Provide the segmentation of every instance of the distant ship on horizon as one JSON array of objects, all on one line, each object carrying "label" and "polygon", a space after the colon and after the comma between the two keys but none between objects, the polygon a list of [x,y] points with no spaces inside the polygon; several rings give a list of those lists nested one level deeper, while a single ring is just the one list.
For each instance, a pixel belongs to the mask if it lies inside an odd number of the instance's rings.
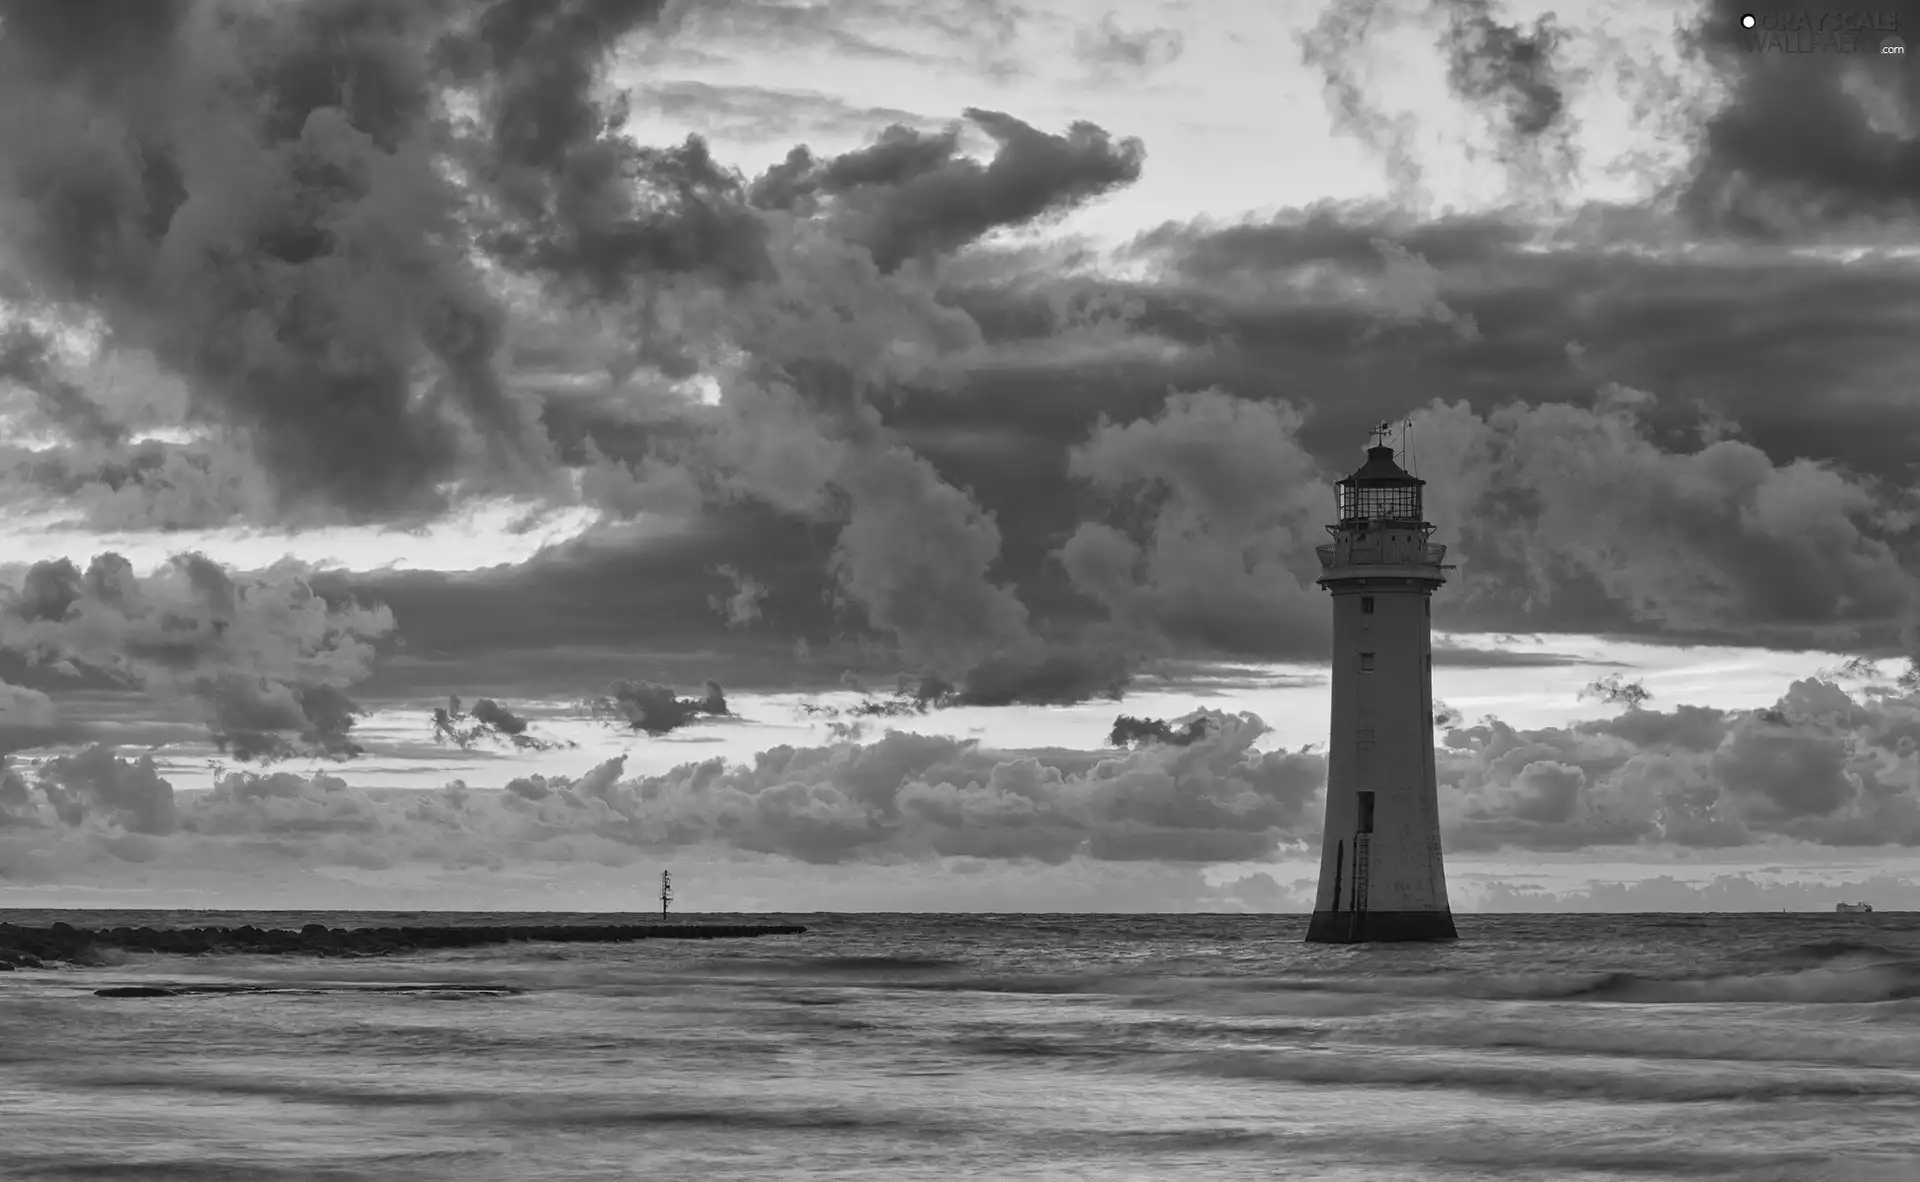
[{"label": "distant ship on horizon", "polygon": [[1855,903],[1847,902],[1838,902],[1835,908],[1836,913],[1872,913],[1874,909],[1870,903],[1862,902]]}]

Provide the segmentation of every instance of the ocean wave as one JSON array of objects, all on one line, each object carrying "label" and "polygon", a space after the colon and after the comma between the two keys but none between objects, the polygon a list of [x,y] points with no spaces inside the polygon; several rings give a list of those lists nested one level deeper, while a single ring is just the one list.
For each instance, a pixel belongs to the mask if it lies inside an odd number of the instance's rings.
[{"label": "ocean wave", "polygon": [[1892,957],[1878,958],[1853,950],[1826,958],[1815,967],[1787,971],[1664,976],[1623,970],[1571,973],[1333,976],[1290,976],[1258,980],[1214,979],[1213,984],[1224,990],[1379,995],[1441,999],[1575,1001],[1656,1004],[1854,1004],[1899,1001],[1920,997],[1920,962]]},{"label": "ocean wave", "polygon": [[1747,1062],[1716,1069],[1699,1063],[1673,1063],[1651,1058],[1609,1060],[1578,1056],[1475,1054],[1402,1047],[1345,1046],[1296,1048],[1280,1051],[1213,1051],[1140,1059],[1133,1067],[1149,1073],[1329,1086],[1468,1089],[1541,1098],[1676,1102],[1898,1098],[1920,1097],[1920,1075],[1913,1072],[1795,1065],[1789,1070],[1768,1070]]}]

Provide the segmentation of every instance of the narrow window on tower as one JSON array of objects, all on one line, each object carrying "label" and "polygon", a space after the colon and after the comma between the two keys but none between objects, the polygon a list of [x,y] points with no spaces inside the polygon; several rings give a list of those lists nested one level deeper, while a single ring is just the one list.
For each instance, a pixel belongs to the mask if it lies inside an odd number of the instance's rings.
[{"label": "narrow window on tower", "polygon": [[1370,615],[1374,614],[1375,608],[1374,596],[1363,596],[1361,599],[1361,613]]},{"label": "narrow window on tower", "polygon": [[1431,599],[1423,599],[1423,605],[1424,613],[1428,619],[1431,617]]},{"label": "narrow window on tower", "polygon": [[1363,652],[1359,654],[1360,660],[1360,672],[1365,673],[1372,673],[1375,669],[1375,654],[1371,652]]},{"label": "narrow window on tower", "polygon": [[1357,735],[1357,746],[1359,750],[1365,751],[1374,749],[1375,733],[1374,727],[1369,726],[1358,728]]}]

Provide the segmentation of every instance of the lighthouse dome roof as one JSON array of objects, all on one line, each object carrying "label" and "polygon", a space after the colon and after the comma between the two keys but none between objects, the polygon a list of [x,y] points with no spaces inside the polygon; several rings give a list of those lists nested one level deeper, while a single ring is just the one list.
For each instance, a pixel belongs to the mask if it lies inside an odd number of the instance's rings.
[{"label": "lighthouse dome roof", "polygon": [[1406,472],[1395,460],[1393,448],[1380,444],[1368,449],[1366,462],[1340,483],[1351,485],[1380,486],[1419,486],[1426,483]]}]

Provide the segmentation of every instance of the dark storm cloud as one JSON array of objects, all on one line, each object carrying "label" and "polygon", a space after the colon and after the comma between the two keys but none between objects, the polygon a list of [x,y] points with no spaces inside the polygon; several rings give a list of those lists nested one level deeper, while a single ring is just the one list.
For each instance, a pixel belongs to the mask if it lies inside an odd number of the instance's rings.
[{"label": "dark storm cloud", "polygon": [[609,685],[605,694],[588,700],[587,704],[593,716],[620,721],[630,728],[656,737],[684,727],[703,717],[730,717],[731,713],[722,687],[715,680],[706,682],[704,695],[697,698],[681,698],[668,686],[622,679]]},{"label": "dark storm cloud", "polygon": [[198,554],[181,555],[150,576],[137,576],[124,557],[103,553],[83,571],[69,560],[39,562],[26,569],[17,587],[0,587],[0,656],[16,685],[54,690],[91,685],[135,687],[168,710],[190,705],[207,724],[216,743],[241,759],[273,759],[301,753],[344,758],[360,751],[349,735],[359,708],[343,691],[367,674],[378,643],[394,629],[387,609],[322,599],[295,570],[238,577]]},{"label": "dark storm cloud", "polygon": [[[455,407],[507,457],[538,454],[520,413],[492,371],[501,326],[464,253],[455,195],[423,147],[433,134],[434,99],[421,47],[437,7],[346,4],[234,9],[217,4],[11,4],[0,15],[0,191],[12,201],[4,251],[33,295],[98,317],[115,343],[146,349],[187,379],[197,416],[245,431],[289,498],[315,497],[360,514],[436,502],[435,482],[457,468],[461,447],[446,408]],[[443,381],[423,401],[413,371],[423,355],[438,363]]]},{"label": "dark storm cloud", "polygon": [[[1920,3],[1898,0],[1851,12],[1761,11],[1769,20],[1805,20],[1797,29],[1804,47],[1821,38],[1825,52],[1758,51],[1767,30],[1745,30],[1739,19],[1753,7],[1738,0],[1708,0],[1679,35],[1680,62],[1642,62],[1600,23],[1542,17],[1529,28],[1496,21],[1487,0],[1437,0],[1408,10],[1375,2],[1334,5],[1300,44],[1307,63],[1321,71],[1337,127],[1376,148],[1406,192],[1419,187],[1418,117],[1388,114],[1360,60],[1370,37],[1413,19],[1440,30],[1436,49],[1453,95],[1493,126],[1497,155],[1515,180],[1563,182],[1577,162],[1572,141],[1574,92],[1597,80],[1569,64],[1568,47],[1579,42],[1596,49],[1612,77],[1596,83],[1628,96],[1636,123],[1675,141],[1697,142],[1697,151],[1672,191],[1696,230],[1754,239],[1906,240],[1920,189],[1920,79],[1900,60],[1878,54],[1882,37],[1896,30],[1909,38],[1920,23]],[[1703,90],[1682,72],[1711,75],[1715,85]]]},{"label": "dark storm cloud", "polygon": [[[833,544],[831,533],[797,527],[769,513],[743,510],[717,515],[696,531],[638,538],[592,536],[551,548],[523,564],[465,573],[400,571],[316,574],[315,587],[388,605],[405,646],[382,660],[362,688],[370,696],[417,700],[467,692],[474,684],[511,686],[517,696],[568,700],[644,667],[652,676],[696,685],[717,672],[726,684],[757,689],[833,684],[841,670],[833,641],[841,625],[825,600],[833,587],[823,563]],[[766,589],[759,621],[734,629],[710,604],[735,592],[734,585],[717,567],[733,559],[752,563],[753,577]],[[819,668],[795,664],[794,638],[806,637],[829,663]]]},{"label": "dark storm cloud", "polygon": [[717,613],[724,617],[730,627],[746,627],[761,619],[760,603],[768,594],[768,588],[752,576],[744,574],[731,564],[722,564],[714,569],[716,573],[726,578],[734,586],[731,595],[709,595],[708,604]]},{"label": "dark storm cloud", "polygon": [[1443,40],[1448,66],[1448,84],[1454,93],[1470,103],[1497,107],[1503,115],[1504,143],[1551,151],[1560,158],[1551,163],[1563,170],[1570,162],[1572,130],[1564,88],[1566,67],[1555,60],[1561,34],[1552,13],[1538,18],[1530,29],[1505,25],[1492,18],[1489,0],[1450,0],[1446,7],[1447,25]]},{"label": "dark storm cloud", "polygon": [[96,809],[130,833],[158,835],[172,832],[177,820],[171,784],[162,778],[150,756],[130,761],[119,758],[108,746],[95,745],[78,754],[47,760],[37,769],[37,781],[62,820],[71,825],[81,824],[88,812]]},{"label": "dark storm cloud", "polygon": [[62,727],[58,709],[50,696],[42,691],[11,684],[0,678],[0,760],[14,752],[48,745],[72,734],[70,728]]},{"label": "dark storm cloud", "polygon": [[275,515],[272,489],[265,473],[249,454],[225,440],[211,439],[182,444],[145,439],[110,443],[102,441],[56,444],[41,448],[13,447],[0,442],[0,491],[9,505],[22,512],[40,511],[78,519],[76,524],[100,531],[214,529],[242,520],[261,520]]},{"label": "dark storm cloud", "polygon": [[539,737],[529,732],[529,722],[492,698],[478,698],[470,710],[465,710],[460,696],[450,696],[446,705],[435,707],[430,715],[435,743],[450,743],[464,750],[470,750],[483,743],[503,741],[516,749],[540,751],[575,745]]},{"label": "dark storm cloud", "polygon": [[[409,660],[473,650],[456,628],[522,629],[528,646],[627,643],[678,653],[708,643],[741,655],[723,670],[728,685],[793,684],[791,672],[763,681],[796,636],[824,660],[802,683],[827,684],[847,665],[890,674],[887,663],[826,654],[876,620],[953,682],[993,653],[1030,653],[1033,634],[1072,639],[1093,626],[1120,630],[1093,650],[1319,659],[1324,643],[1324,603],[1310,581],[1335,477],[1357,465],[1367,426],[1415,412],[1414,465],[1429,479],[1428,512],[1461,568],[1436,603],[1437,623],[1452,631],[1553,630],[1705,641],[1875,646],[1899,634],[1918,570],[1911,535],[1920,410],[1895,394],[1914,364],[1908,322],[1920,309],[1920,282],[1897,262],[1617,250],[1580,225],[1537,247],[1533,231],[1486,217],[1422,223],[1376,210],[1328,206],[1241,227],[1164,226],[1133,247],[1149,279],[1112,282],[971,264],[943,294],[984,337],[921,338],[959,370],[945,385],[896,383],[874,343],[933,323],[923,290],[896,278],[886,301],[827,285],[793,289],[848,299],[852,311],[754,341],[804,379],[797,385],[729,388],[740,408],[714,410],[742,496],[806,516],[804,530],[771,512],[717,532],[634,543],[631,551],[478,576],[368,576],[427,637]],[[711,602],[735,592],[723,563],[764,585],[762,618],[731,644]],[[1100,329],[1109,344],[1083,351],[1068,334],[1083,308],[1132,308]],[[849,373],[897,395],[837,427]],[[595,666],[594,677],[614,677],[635,664],[625,656]],[[1677,570],[1716,593],[1703,599],[1673,578]],[[708,671],[690,658],[672,676],[699,679]],[[1417,274],[1382,243],[1425,265]]]},{"label": "dark storm cloud", "polygon": [[12,382],[32,392],[39,401],[41,413],[54,424],[71,432],[76,439],[111,444],[121,441],[126,428],[110,419],[77,384],[60,374],[51,360],[52,346],[45,336],[23,323],[0,326],[0,382]]},{"label": "dark storm cloud", "polygon": [[[661,6],[639,0],[512,0],[466,9],[311,3],[243,10],[210,0],[91,37],[34,9],[7,23],[0,187],[20,205],[10,252],[35,297],[96,317],[112,346],[145,350],[186,379],[193,417],[238,433],[285,515],[417,518],[442,504],[452,478],[464,493],[534,487],[559,496],[551,444],[537,428],[554,424],[568,462],[586,465],[585,495],[609,509],[686,517],[712,502],[756,501],[834,532],[826,563],[849,629],[894,640],[901,660],[957,680],[978,667],[1004,699],[1055,698],[1065,659],[1030,631],[1025,605],[993,575],[1001,544],[996,521],[881,425],[871,404],[978,339],[978,327],[924,284],[875,274],[911,257],[951,253],[991,231],[1063,212],[1138,177],[1140,145],[1081,123],[1056,136],[994,111],[968,113],[999,145],[985,164],[960,154],[958,136],[896,131],[916,163],[873,171],[903,145],[891,140],[823,164],[805,181],[830,208],[802,216],[749,210],[739,179],[696,138],[662,148],[634,142],[600,92],[604,67],[623,35],[655,25]],[[475,250],[546,283],[553,315],[632,300],[624,342],[599,341],[606,374],[646,367],[618,423],[568,428],[564,385],[554,385],[541,421],[502,377],[502,354],[538,331],[482,285]],[[223,440],[195,450],[60,454],[15,474],[100,502],[95,523],[141,495],[155,503],[146,523],[207,525],[252,509],[255,486],[217,470]],[[239,751],[301,703],[234,684],[224,691]],[[705,373],[723,393],[719,407],[689,407],[664,381]],[[106,22],[117,8],[61,10]],[[1093,689],[1113,677],[1090,668]]]},{"label": "dark storm cloud", "polygon": [[1171,722],[1161,719],[1122,715],[1116,717],[1108,738],[1108,745],[1116,747],[1133,747],[1152,744],[1187,746],[1206,738],[1211,726],[1211,718],[1201,715]]},{"label": "dark storm cloud", "polygon": [[625,112],[600,101],[594,91],[602,65],[622,36],[658,20],[665,0],[510,0],[487,7],[469,28],[439,41],[435,52],[455,78],[480,90],[486,150],[470,167],[499,194],[499,216],[482,240],[487,250],[510,265],[584,286],[594,297],[615,297],[641,274],[706,272],[727,281],[746,281],[766,274],[763,228],[742,206],[740,178],[713,159],[704,141],[695,136],[674,147],[643,146],[617,130]]},{"label": "dark storm cloud", "polygon": [[993,158],[985,165],[959,154],[959,128],[928,134],[900,124],[888,129],[874,145],[820,161],[802,146],[753,183],[753,200],[764,208],[788,208],[819,194],[836,199],[835,214],[851,237],[867,245],[883,272],[917,256],[949,253],[995,229],[1019,225],[1066,211],[1139,179],[1146,149],[1137,138],[1117,139],[1093,124],[1076,121],[1063,136],[1043,132],[1005,113],[969,108],[965,117],[997,143]]},{"label": "dark storm cloud", "polygon": [[[1709,226],[1741,235],[1768,238],[1872,235],[1890,218],[1909,239],[1920,183],[1920,76],[1907,61],[1870,52],[1858,54],[1751,52],[1750,34],[1737,23],[1746,9],[1732,0],[1709,0],[1689,36],[1694,48],[1730,89],[1729,100],[1709,117],[1685,196],[1690,211]],[[1890,0],[1863,8],[1860,13],[1889,16],[1910,45],[1920,27],[1920,5],[1911,0]],[[1848,27],[1845,38],[1859,37],[1862,49],[1877,50],[1882,32]]]},{"label": "dark storm cloud", "polygon": [[1494,648],[1469,647],[1437,640],[1432,651],[1434,667],[1483,668],[1530,668],[1609,663],[1575,655],[1550,652],[1507,651]]},{"label": "dark storm cloud", "polygon": [[[637,668],[664,682],[765,686],[802,639],[818,661],[800,677],[830,683],[842,668],[940,678],[973,702],[1061,701],[1122,687],[1141,654],[1319,658],[1326,636],[1312,553],[1337,475],[1352,468],[1371,422],[1411,414],[1433,517],[1462,568],[1437,607],[1449,629],[1525,628],[1869,646],[1912,621],[1920,414],[1908,399],[1920,288],[1907,264],[1673,250],[1679,228],[1640,211],[1590,210],[1552,236],[1503,216],[1441,219],[1331,205],[1237,226],[1166,225],[1125,252],[1137,279],[1103,280],[1068,250],[990,251],[980,238],[1090,201],[1139,174],[1139,146],[1095,127],[1050,134],[1005,115],[971,113],[998,141],[991,160],[967,160],[956,134],[898,129],[839,157],[800,155],[759,180],[760,210],[699,140],[658,149],[625,138],[601,77],[623,34],[778,6],[714,6],[696,14],[612,2],[503,4],[471,8],[287,5],[220,23],[221,6],[143,10],[155,26],[85,36],[41,13],[8,30],[1,185],[27,204],[15,250],[29,288],[98,316],[114,341],[146,346],[189,379],[200,418],[232,421],[258,444],[246,464],[225,438],[164,447],[72,443],[7,471],[108,521],[198,525],[254,514],[271,471],[287,508],[337,501],[369,516],[431,503],[448,477],[498,478],[505,457],[472,468],[476,434],[505,450],[584,466],[585,497],[653,533],[543,557],[523,571],[352,577],[392,589],[409,648],[380,677],[437,696],[524,676],[565,696]],[[1463,98],[1496,113],[1503,136],[1548,147],[1570,126],[1558,28],[1510,29],[1473,4],[1454,4],[1436,46]],[[486,298],[471,270],[471,249],[487,247],[551,284],[535,311]],[[297,699],[227,688],[233,720],[290,718]],[[770,17],[818,26],[852,19],[840,9]],[[442,85],[462,87],[477,113],[455,120]],[[522,422],[518,392],[541,402],[538,428]],[[423,358],[438,362],[440,385],[415,382]],[[938,266],[884,268],[930,251]]]},{"label": "dark storm cloud", "polygon": [[[1920,281],[1898,261],[1830,262],[1770,254],[1619,250],[1579,223],[1553,237],[1486,217],[1422,223],[1374,210],[1330,206],[1236,227],[1170,226],[1141,238],[1134,257],[1159,267],[1156,278],[1109,289],[1145,307],[1124,329],[1130,340],[1170,342],[1163,356],[1132,352],[1124,364],[1072,357],[984,365],[970,374],[969,397],[910,399],[888,419],[1008,526],[1002,553],[1025,602],[1066,613],[1046,556],[1060,547],[1072,586],[1137,624],[1170,630],[1183,622],[1157,607],[1148,542],[1156,527],[1187,547],[1206,546],[1225,576],[1192,589],[1209,610],[1189,613],[1183,639],[1248,632],[1257,653],[1288,645],[1285,612],[1266,602],[1295,587],[1301,628],[1319,629],[1324,614],[1303,585],[1317,566],[1309,548],[1331,502],[1330,479],[1356,465],[1369,422],[1414,415],[1414,462],[1429,482],[1428,511],[1462,568],[1436,605],[1450,630],[1542,629],[1793,643],[1883,644],[1904,625],[1919,567],[1910,533],[1920,412],[1893,393],[1916,364],[1904,325],[1920,308]],[[1181,503],[1199,495],[1146,470],[1143,449],[1094,501],[1060,478],[1062,462],[1099,439],[1172,434],[1211,421],[1222,436],[1245,436],[1236,422],[1278,415],[1298,420],[1266,453],[1307,456],[1294,477],[1247,467],[1266,484],[1182,534]],[[1000,335],[988,348],[1012,350],[1052,323],[1039,300],[1015,320],[987,286],[956,296]],[[1364,345],[1367,331],[1414,296],[1429,308],[1425,327],[1394,328],[1389,347]],[[1248,583],[1247,625],[1231,628],[1230,594],[1262,545],[1280,577]],[[1723,591],[1710,611],[1671,582],[1670,552]],[[1417,294],[1387,268],[1383,241],[1422,259],[1432,271]],[[1269,516],[1265,533],[1226,538],[1221,529],[1255,511]],[[1010,436],[990,452],[968,443],[988,428]],[[1285,655],[1319,655],[1305,632]],[[1617,505],[1626,512],[1595,515],[1576,506]],[[1162,563],[1182,577],[1193,563]]]},{"label": "dark storm cloud", "polygon": [[1059,558],[1077,589],[1104,605],[1116,621],[1150,636],[1225,653],[1272,656],[1313,649],[1325,636],[1324,598],[1308,582],[1317,518],[1325,513],[1322,473],[1295,439],[1300,419],[1290,406],[1254,403],[1211,391],[1173,395],[1157,418],[1124,424],[1101,421],[1086,444],[1072,452],[1070,470],[1100,494],[1123,506],[1138,524],[1131,528],[1100,523],[1083,523],[1061,549]]}]

